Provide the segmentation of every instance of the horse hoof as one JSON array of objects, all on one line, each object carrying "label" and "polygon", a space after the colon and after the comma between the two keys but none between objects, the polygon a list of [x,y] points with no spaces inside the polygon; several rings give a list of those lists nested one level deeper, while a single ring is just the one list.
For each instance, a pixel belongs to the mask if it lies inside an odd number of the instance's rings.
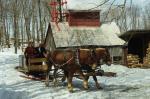
[{"label": "horse hoof", "polygon": [[49,87],[49,83],[45,83],[46,87]]},{"label": "horse hoof", "polygon": [[89,86],[87,82],[85,81],[84,80],[83,85],[84,89],[87,90],[89,89]]},{"label": "horse hoof", "polygon": [[84,88],[84,90],[88,90],[90,88]]},{"label": "horse hoof", "polygon": [[96,88],[98,89],[103,89],[103,88],[99,86],[99,87]]},{"label": "horse hoof", "polygon": [[69,92],[72,93],[73,92],[73,88],[68,88]]},{"label": "horse hoof", "polygon": [[73,90],[69,90],[70,93],[73,93]]},{"label": "horse hoof", "polygon": [[87,90],[91,87],[88,86],[84,86],[84,90]]},{"label": "horse hoof", "polygon": [[97,90],[98,89],[104,89],[98,84],[100,83],[96,83]]}]

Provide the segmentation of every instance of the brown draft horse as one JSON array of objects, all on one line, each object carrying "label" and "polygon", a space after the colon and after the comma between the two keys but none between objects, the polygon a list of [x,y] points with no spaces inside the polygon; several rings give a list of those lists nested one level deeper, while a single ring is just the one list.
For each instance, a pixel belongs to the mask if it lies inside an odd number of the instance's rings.
[{"label": "brown draft horse", "polygon": [[[105,64],[109,66],[110,66],[112,62],[111,59],[110,54],[107,48],[95,48],[97,49],[93,49],[92,52],[95,58],[93,59],[96,59],[96,64],[90,65],[91,64],[86,64],[84,65],[91,67],[87,69],[89,70],[88,71],[93,73],[94,74],[95,74],[95,70],[99,67],[102,67],[99,65]],[[96,75],[93,75],[93,78],[95,82],[96,86],[98,89],[102,89],[102,86],[101,88],[97,80]],[[89,76],[86,76],[86,80],[90,79],[89,78]]]},{"label": "brown draft horse", "polygon": [[[69,49],[65,49],[67,50],[56,50],[48,54],[47,58],[49,58],[47,59],[51,61],[48,63],[51,63],[50,68],[53,64],[55,68],[60,68],[64,70],[64,75],[66,76],[68,84],[68,89],[71,93],[73,90],[72,79],[74,75],[74,73],[78,73],[83,79],[83,84],[85,89],[88,89],[88,83],[86,78],[85,80],[85,77],[82,72],[80,66],[77,61],[75,56],[77,56],[76,53],[77,52]],[[94,57],[90,57],[91,55],[91,54],[90,50],[80,50],[79,58],[80,58],[79,60],[82,64],[83,62],[85,63],[86,61],[86,64],[91,64],[89,65],[97,64],[95,63],[94,62]]]},{"label": "brown draft horse", "polygon": [[[87,49],[80,49],[78,53],[78,55],[76,55],[76,51],[71,50],[67,49],[69,50],[56,50],[48,54],[47,58],[49,59],[51,64],[50,63],[50,68],[53,64],[56,67],[58,67],[64,70],[65,71],[64,74],[66,76],[68,84],[68,89],[70,92],[73,91],[72,83],[72,79],[74,75],[74,73],[79,73],[79,74],[83,79],[84,83],[83,84],[85,89],[88,89],[88,78],[90,77],[86,77],[84,76],[82,71],[81,70],[82,65],[84,65],[93,66],[90,68],[96,68],[97,64],[98,64],[100,59],[102,58],[107,59],[103,56],[106,56],[107,52],[105,51],[100,51],[103,49],[97,49],[94,51],[93,49],[93,53],[91,50]],[[94,79],[96,83],[96,86],[99,87],[99,85],[97,81],[96,76],[93,76]],[[76,57],[74,56],[78,56],[78,58]],[[100,55],[102,56],[99,56]],[[108,63],[109,65],[109,62]]]},{"label": "brown draft horse", "polygon": [[[95,74],[95,70],[98,69],[98,70],[101,68],[99,68],[101,64],[105,64],[104,63],[109,66],[111,65],[111,59],[110,54],[107,48],[97,48],[95,49],[80,49],[79,52],[79,59],[80,69],[84,70],[87,73]],[[93,75],[93,78],[95,82],[96,86],[98,89],[102,89],[102,86],[101,88],[97,80],[96,75]],[[85,76],[86,81],[88,81],[89,77],[90,76],[86,75]],[[90,53],[92,54],[87,54],[87,52]],[[65,81],[65,78],[64,79]]]}]

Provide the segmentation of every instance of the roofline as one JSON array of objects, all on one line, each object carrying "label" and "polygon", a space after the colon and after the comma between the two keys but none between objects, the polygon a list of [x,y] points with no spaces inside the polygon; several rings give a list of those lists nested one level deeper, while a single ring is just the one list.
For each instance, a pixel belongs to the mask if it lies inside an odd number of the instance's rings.
[{"label": "roofline", "polygon": [[60,47],[56,47],[56,49],[60,49],[73,48],[71,49],[80,48],[106,48],[119,47],[121,48],[125,46],[126,45],[112,45],[108,46],[104,45],[83,45],[81,46],[74,46]]},{"label": "roofline", "polygon": [[67,10],[70,12],[100,12],[102,10],[96,10],[98,9],[94,10],[89,10],[91,9],[84,10],[80,10],[72,9]]},{"label": "roofline", "polygon": [[127,31],[128,32],[149,32],[150,30],[146,29],[135,29]]},{"label": "roofline", "polygon": [[[50,23],[48,24],[48,28],[47,28],[46,37],[45,36],[44,45],[46,45],[46,42],[48,38],[49,33],[52,34],[52,28],[51,28],[51,24]],[[54,41],[54,38],[53,35],[52,36],[53,41]],[[56,45],[55,42],[54,42],[54,45],[56,47]],[[49,32],[50,31],[50,32]]]},{"label": "roofline", "polygon": [[146,34],[150,33],[150,30],[140,29],[132,29],[134,30],[130,30],[125,32],[118,37],[122,37],[120,38],[128,36],[135,34],[143,34],[141,33]]}]

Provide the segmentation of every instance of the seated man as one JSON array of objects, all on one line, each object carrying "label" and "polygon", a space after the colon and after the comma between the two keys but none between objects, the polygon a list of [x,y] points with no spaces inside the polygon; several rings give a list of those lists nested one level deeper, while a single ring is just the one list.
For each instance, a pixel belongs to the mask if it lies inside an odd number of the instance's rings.
[{"label": "seated man", "polygon": [[24,53],[26,60],[26,64],[28,67],[29,62],[28,64],[28,59],[31,58],[33,58],[35,53],[35,49],[33,45],[33,42],[29,42],[27,47],[26,48]]},{"label": "seated man", "polygon": [[45,58],[45,56],[47,52],[45,48],[43,43],[40,43],[42,44],[38,44],[40,45],[34,49],[36,49],[36,53],[38,58]]}]

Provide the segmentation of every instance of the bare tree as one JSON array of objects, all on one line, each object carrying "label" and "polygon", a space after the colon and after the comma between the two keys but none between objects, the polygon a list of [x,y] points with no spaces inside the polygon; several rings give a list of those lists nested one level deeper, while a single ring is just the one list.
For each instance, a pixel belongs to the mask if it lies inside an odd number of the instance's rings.
[{"label": "bare tree", "polygon": [[[3,48],[2,47],[2,43],[3,31],[2,23],[3,15],[3,11],[2,13],[3,9],[2,0],[0,0],[0,13],[1,11],[0,16],[0,48]],[[0,49],[0,50],[1,50],[2,49]]]},{"label": "bare tree", "polygon": [[[49,0],[0,0],[0,44],[2,45],[5,43],[9,48],[10,40],[10,36],[13,37],[14,37],[14,41],[15,51],[17,54],[17,47],[20,46],[20,43],[23,47],[23,43],[27,38],[27,42],[28,41],[32,39],[35,41],[36,40],[39,42],[44,40],[46,34],[45,33],[46,30],[45,30],[49,22],[50,16],[49,17],[48,4]],[[13,32],[13,36],[12,34]],[[20,40],[21,38],[21,42]]]},{"label": "bare tree", "polygon": [[144,8],[143,15],[142,13],[143,17],[143,25],[145,29],[150,29],[150,10],[148,9],[150,9],[149,5],[150,3],[148,3]]},{"label": "bare tree", "polygon": [[14,0],[13,3],[13,8],[12,6],[13,14],[13,19],[14,25],[13,23],[14,27],[13,26],[14,30],[14,41],[15,53],[17,53],[18,44],[19,42],[18,43],[19,38],[18,40],[19,36],[19,32],[18,19],[19,13],[17,5],[18,6],[19,6],[18,1],[19,0]]}]

